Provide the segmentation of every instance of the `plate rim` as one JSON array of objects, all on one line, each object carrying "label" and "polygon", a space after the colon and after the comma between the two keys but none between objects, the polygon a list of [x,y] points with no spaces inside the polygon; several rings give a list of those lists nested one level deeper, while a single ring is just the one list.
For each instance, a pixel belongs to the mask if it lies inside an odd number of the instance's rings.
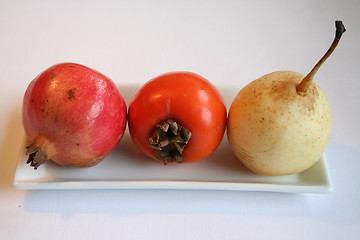
[{"label": "plate rim", "polygon": [[255,183],[234,181],[191,180],[63,180],[43,181],[30,180],[28,181],[22,181],[18,179],[19,173],[18,171],[21,164],[22,164],[25,144],[27,140],[26,136],[23,136],[19,153],[18,154],[15,172],[12,185],[14,189],[21,190],[77,190],[104,189],[112,190],[116,189],[121,190],[131,189],[138,190],[144,190],[148,189],[155,190],[204,190],[227,191],[243,191],[266,192],[297,193],[306,193],[327,194],[333,192],[333,184],[331,178],[327,161],[326,153],[324,153],[318,162],[323,165],[324,173],[326,181],[325,184],[315,185],[294,185],[288,184],[282,185],[273,183],[259,182]]}]

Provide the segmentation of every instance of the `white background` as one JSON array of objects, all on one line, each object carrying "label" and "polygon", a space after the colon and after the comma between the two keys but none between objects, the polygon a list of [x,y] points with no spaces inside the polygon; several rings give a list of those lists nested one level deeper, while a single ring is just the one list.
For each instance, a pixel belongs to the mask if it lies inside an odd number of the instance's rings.
[{"label": "white background", "polygon": [[[225,239],[358,239],[360,232],[360,142],[359,113],[360,93],[360,2],[356,0],[307,0],[299,1],[271,0],[232,1],[228,0],[190,1],[130,1],[91,0],[33,1],[0,0],[0,223],[0,239]],[[22,96],[29,82],[39,73],[55,63],[69,61],[80,63],[93,68],[109,76],[117,83],[142,83],[160,74],[175,70],[186,70],[195,72],[207,78],[215,84],[238,84],[240,88],[251,81],[267,73],[278,70],[291,70],[306,74],[327,49],[334,37],[334,22],[337,18],[343,21],[347,30],[335,52],[319,71],[315,80],[326,92],[333,109],[333,126],[332,137],[326,152],[335,191],[329,194],[296,194],[249,192],[166,190],[77,190],[23,191],[12,189],[12,182],[18,150],[22,138],[21,109]]]}]

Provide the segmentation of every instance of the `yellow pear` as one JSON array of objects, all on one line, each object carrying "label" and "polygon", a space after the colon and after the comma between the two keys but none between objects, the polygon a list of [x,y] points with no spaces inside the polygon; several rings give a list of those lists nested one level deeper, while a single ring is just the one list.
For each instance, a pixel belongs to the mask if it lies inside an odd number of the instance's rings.
[{"label": "yellow pear", "polygon": [[311,167],[320,159],[326,148],[330,137],[332,121],[330,105],[324,93],[317,84],[312,81],[315,74],[324,61],[331,55],[345,29],[341,21],[335,21],[336,29],[335,39],[329,49],[307,76],[291,71],[279,71],[271,73],[251,82],[238,93],[233,101],[229,111],[227,134],[229,143],[232,150],[237,157],[244,165],[257,174],[275,176],[299,173]]}]

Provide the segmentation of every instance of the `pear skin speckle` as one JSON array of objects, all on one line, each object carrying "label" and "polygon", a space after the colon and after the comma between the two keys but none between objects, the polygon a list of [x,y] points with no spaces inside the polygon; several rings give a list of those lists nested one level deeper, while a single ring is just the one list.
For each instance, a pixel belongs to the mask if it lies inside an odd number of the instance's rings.
[{"label": "pear skin speckle", "polygon": [[287,71],[280,71],[268,74],[250,83],[241,90],[234,99],[229,111],[227,134],[229,143],[234,153],[244,165],[256,173],[263,175],[286,175],[299,173],[309,168],[318,161],[325,150],[330,136],[332,123],[330,106],[325,95],[318,85],[312,83],[306,96],[300,96],[296,91],[296,85],[305,77],[299,73]]}]

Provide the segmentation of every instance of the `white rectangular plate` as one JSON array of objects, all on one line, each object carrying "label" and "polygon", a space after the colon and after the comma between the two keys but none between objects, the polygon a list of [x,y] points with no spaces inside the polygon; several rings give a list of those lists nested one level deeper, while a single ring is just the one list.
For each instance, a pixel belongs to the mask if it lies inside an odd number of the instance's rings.
[{"label": "white rectangular plate", "polygon": [[[328,193],[332,191],[332,186],[326,161],[325,155],[311,168],[302,173],[286,176],[272,177],[260,176],[253,173],[241,164],[232,153],[229,147],[225,136],[219,148],[208,158],[198,162],[189,164],[173,164],[165,165],[147,158],[138,150],[132,142],[127,131],[117,148],[100,163],[94,167],[77,169],[61,167],[51,162],[41,165],[36,171],[26,164],[25,146],[27,142],[25,137],[20,150],[13,185],[17,189],[178,189],[259,191],[284,192],[313,193]],[[240,86],[217,86],[224,98],[225,104],[229,107],[233,98],[240,89]],[[128,103],[140,85],[123,85],[118,86],[124,98]]]}]

